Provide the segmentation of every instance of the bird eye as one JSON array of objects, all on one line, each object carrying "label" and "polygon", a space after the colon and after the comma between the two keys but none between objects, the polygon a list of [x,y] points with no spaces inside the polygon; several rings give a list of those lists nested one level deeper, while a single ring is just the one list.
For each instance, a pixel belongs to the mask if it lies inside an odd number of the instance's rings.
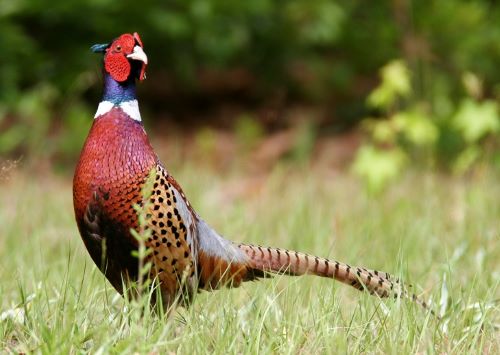
[{"label": "bird eye", "polygon": [[116,48],[117,51],[121,51],[122,47],[119,45],[117,45]]}]

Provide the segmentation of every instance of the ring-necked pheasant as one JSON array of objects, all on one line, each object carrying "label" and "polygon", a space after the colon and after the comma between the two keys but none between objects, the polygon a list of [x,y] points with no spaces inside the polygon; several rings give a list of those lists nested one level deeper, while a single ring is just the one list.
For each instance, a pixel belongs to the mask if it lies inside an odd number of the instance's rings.
[{"label": "ring-necked pheasant", "polygon": [[[142,123],[135,91],[135,81],[145,79],[145,70],[148,62],[139,34],[122,34],[110,44],[102,44],[91,46],[94,52],[104,53],[104,91],[103,98],[98,107],[93,124],[84,146],[75,172],[73,190],[75,215],[81,236],[92,258],[118,292],[123,293],[123,281],[138,279],[138,261],[132,252],[137,249],[138,241],[129,231],[139,228],[138,215],[133,206],[139,205],[146,209],[146,227],[151,233],[145,245],[153,251],[149,257],[153,264],[150,276],[158,278],[163,303],[168,307],[180,293],[187,289],[189,294],[194,294],[197,289],[213,290],[223,285],[237,286],[243,281],[253,280],[269,273],[285,273],[291,275],[311,274],[335,279],[361,290],[366,290],[381,297],[409,297],[426,308],[426,304],[408,293],[399,281],[389,274],[284,249],[265,247],[234,243],[225,239],[210,227],[193,209],[179,185],[161,163],[150,144]],[[147,201],[143,201],[143,188],[152,170],[155,174],[150,185],[150,196]]]}]

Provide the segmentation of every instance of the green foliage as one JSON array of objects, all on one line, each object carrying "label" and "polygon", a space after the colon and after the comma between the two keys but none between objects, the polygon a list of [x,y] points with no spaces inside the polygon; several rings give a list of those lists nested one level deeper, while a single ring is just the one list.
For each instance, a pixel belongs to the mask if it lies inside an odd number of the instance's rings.
[{"label": "green foliage", "polygon": [[[244,73],[247,79],[237,93],[245,99],[250,99],[260,107],[304,103],[320,106],[326,111],[321,123],[335,128],[353,126],[367,116],[377,116],[377,120],[365,125],[373,137],[373,147],[399,146],[409,158],[447,167],[464,151],[460,166],[469,160],[467,170],[486,157],[484,146],[494,152],[499,130],[497,106],[500,98],[500,28],[500,5],[487,0],[470,2],[461,0],[435,1],[372,2],[329,0],[264,0],[244,1],[212,0],[130,1],[87,0],[57,1],[42,0],[38,1],[3,1],[0,6],[0,132],[0,153],[17,157],[42,152],[45,157],[74,158],[81,141],[64,137],[84,130],[86,124],[79,121],[95,109],[99,91],[100,62],[88,47],[94,43],[107,41],[124,32],[138,31],[143,38],[150,61],[147,81],[141,94],[144,103],[150,98],[166,97],[175,103],[176,95],[187,97],[213,96],[211,102],[221,102],[207,82],[206,72],[223,77],[220,91],[233,93],[233,83],[241,81],[232,72]],[[161,105],[152,105],[150,119],[157,117],[154,111]],[[477,145],[479,154],[472,154],[469,145]],[[378,72],[381,78],[381,84],[373,88]]]},{"label": "green foliage", "polygon": [[55,141],[56,145],[53,149],[52,153],[57,155],[58,161],[67,162],[75,158],[81,150],[83,141],[74,138],[77,137],[85,137],[88,132],[89,128],[92,123],[91,119],[95,113],[81,102],[77,101],[70,102],[63,110],[61,114],[64,118],[59,131],[57,131],[51,139]]},{"label": "green foliage", "polygon": [[438,108],[433,109],[424,104],[405,99],[413,94],[410,72],[407,65],[401,60],[396,60],[387,64],[381,71],[381,82],[368,97],[367,104],[383,113],[381,117],[365,119],[364,126],[369,133],[370,141],[360,148],[353,164],[353,172],[366,181],[367,188],[371,191],[379,191],[403,172],[405,166],[404,162],[410,160],[423,165],[431,166],[445,155],[438,147],[447,145],[447,141],[452,140],[462,142],[451,147],[451,159],[442,161],[444,166],[459,174],[467,172],[482,158],[488,158],[492,154],[486,149],[488,141],[498,141],[498,133],[500,129],[500,120],[497,101],[491,100],[481,100],[482,92],[482,84],[480,79],[470,72],[464,73],[462,82],[470,97],[463,98],[456,107],[445,111]]},{"label": "green foliage", "polygon": [[372,92],[368,97],[368,103],[373,107],[386,110],[391,108],[400,97],[407,97],[411,92],[411,87],[409,71],[405,63],[401,60],[397,60],[390,62],[382,68],[380,72],[381,80],[381,84],[375,89]]},{"label": "green foliage", "polygon": [[476,145],[470,145],[462,151],[458,156],[454,162],[452,166],[454,172],[458,174],[462,174],[468,171],[471,166],[478,160],[482,153],[481,148]]},{"label": "green foliage", "polygon": [[[54,89],[49,85],[41,84],[24,95],[11,107],[10,114],[0,115],[0,124],[3,128],[0,138],[0,153],[17,152],[22,152],[24,147],[27,151],[34,152],[38,152],[41,157],[47,157],[51,149],[50,144],[47,140],[51,124],[51,103],[53,103],[57,94]],[[18,121],[14,125],[11,121],[11,115],[14,115]]]},{"label": "green foliage", "polygon": [[353,166],[353,171],[365,180],[368,190],[372,192],[378,192],[389,182],[394,181],[400,173],[406,161],[406,156],[404,152],[398,148],[387,150],[378,149],[373,146],[368,145],[360,148]]},{"label": "green foliage", "polygon": [[[127,0],[112,4],[105,0],[86,1],[75,0],[69,5],[64,2],[43,0],[36,2],[17,2],[3,6],[0,12],[0,29],[3,34],[0,40],[3,51],[0,64],[0,100],[13,100],[23,89],[39,82],[48,82],[63,90],[71,86],[77,76],[92,69],[98,74],[95,55],[90,53],[89,48],[93,43],[110,40],[123,32],[138,31],[143,37],[148,53],[153,60],[149,70],[151,74],[165,69],[179,85],[181,90],[197,90],[197,70],[205,68],[243,67],[254,73],[261,84],[282,82],[286,80],[289,61],[310,55],[318,60],[316,47],[329,47],[336,44],[343,32],[343,25],[348,9],[338,3],[325,0],[312,2],[300,0],[281,2],[270,0],[261,0],[249,2],[236,2],[224,0],[177,0],[161,3],[150,0],[140,2]],[[88,16],[92,18],[92,25],[87,22]],[[155,75],[150,75],[150,80],[154,80]]]},{"label": "green foliage", "polygon": [[284,10],[293,25],[297,27],[298,37],[297,39],[307,46],[312,45],[328,45],[335,44],[342,31],[342,26],[345,19],[345,10],[338,3],[327,0],[320,0],[313,3],[305,1],[290,1],[285,6]]},{"label": "green foliage", "polygon": [[498,114],[498,106],[496,102],[492,100],[487,100],[483,102],[478,102],[471,99],[464,99],[460,104],[456,113],[452,119],[453,124],[461,134],[467,143],[472,143],[476,142],[488,134],[494,134],[500,130],[500,122]]},{"label": "green foliage", "polygon": [[439,137],[439,130],[435,123],[426,116],[426,114],[417,108],[411,111],[402,111],[395,114],[392,118],[398,130],[408,142],[416,146],[422,146],[431,145],[435,143]]}]

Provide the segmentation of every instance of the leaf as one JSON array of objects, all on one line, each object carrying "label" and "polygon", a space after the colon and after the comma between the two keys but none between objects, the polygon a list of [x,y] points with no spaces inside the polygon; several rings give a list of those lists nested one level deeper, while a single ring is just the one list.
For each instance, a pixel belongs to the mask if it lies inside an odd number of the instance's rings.
[{"label": "leaf", "polygon": [[496,102],[489,100],[479,103],[471,99],[464,99],[461,103],[458,110],[452,120],[454,127],[459,130],[466,141],[470,143],[476,142],[487,134],[495,133],[500,130],[500,123],[498,114],[498,110]]},{"label": "leaf", "polygon": [[391,120],[380,120],[378,121],[372,121],[371,127],[373,139],[377,142],[382,143],[393,143],[396,139],[397,133],[397,129],[394,125],[394,122]]},{"label": "leaf", "polygon": [[383,81],[386,85],[390,86],[395,93],[402,96],[406,96],[411,93],[410,73],[408,68],[406,64],[403,60],[394,60],[382,68],[382,77]]},{"label": "leaf", "polygon": [[387,109],[395,103],[398,97],[407,97],[411,92],[410,72],[405,62],[401,60],[394,60],[385,65],[381,70],[381,75],[382,83],[368,96],[368,104],[374,108]]},{"label": "leaf", "polygon": [[408,140],[415,145],[430,145],[436,142],[439,136],[439,131],[437,127],[431,119],[417,110],[401,112],[393,116],[394,123]]},{"label": "leaf", "polygon": [[395,148],[388,150],[382,150],[370,145],[366,146],[362,146],[357,153],[352,168],[354,173],[359,176],[364,180],[369,191],[376,193],[383,189],[387,184],[398,176],[401,172],[406,160],[406,154],[399,148]]}]

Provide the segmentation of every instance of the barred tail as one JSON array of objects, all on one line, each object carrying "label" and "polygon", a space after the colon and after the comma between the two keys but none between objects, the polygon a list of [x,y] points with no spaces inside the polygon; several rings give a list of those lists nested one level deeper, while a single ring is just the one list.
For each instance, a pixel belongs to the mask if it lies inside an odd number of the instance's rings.
[{"label": "barred tail", "polygon": [[400,280],[387,273],[349,265],[338,261],[331,261],[327,259],[299,252],[276,248],[256,246],[245,244],[239,244],[238,248],[244,252],[250,259],[250,267],[256,270],[273,273],[295,275],[303,275],[308,274],[332,278],[349,285],[359,290],[366,290],[371,294],[375,294],[381,297],[408,298],[434,314],[429,308],[427,304],[415,295],[408,292]]}]

